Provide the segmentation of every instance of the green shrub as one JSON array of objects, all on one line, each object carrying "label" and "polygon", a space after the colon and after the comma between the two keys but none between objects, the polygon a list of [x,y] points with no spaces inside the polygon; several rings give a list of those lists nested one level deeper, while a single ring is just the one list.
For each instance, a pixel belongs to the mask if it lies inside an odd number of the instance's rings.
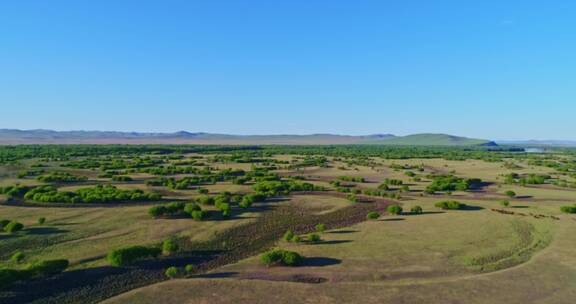
[{"label": "green shrub", "polygon": [[315,226],[316,232],[321,233],[325,232],[326,228],[326,225],[321,223],[322,224],[318,224]]},{"label": "green shrub", "polygon": [[5,227],[4,225],[4,230],[9,233],[14,233],[20,231],[24,228],[24,225],[20,223],[15,221],[10,221]]},{"label": "green shrub", "polygon": [[378,219],[380,216],[380,214],[378,212],[372,211],[367,214],[367,219],[372,220]]},{"label": "green shrub", "polygon": [[321,241],[321,238],[319,234],[315,233],[312,233],[308,235],[308,241],[312,243],[317,243]]},{"label": "green shrub", "polygon": [[200,211],[201,209],[201,207],[195,203],[187,203],[184,208],[184,212],[189,213],[187,214],[191,215],[193,211]]},{"label": "green shrub", "polygon": [[149,215],[155,218],[162,216],[166,213],[166,207],[162,205],[156,205],[158,206],[154,206],[150,207],[148,211]]},{"label": "green shrub", "polygon": [[116,266],[125,266],[130,264],[138,260],[151,257],[155,258],[161,253],[161,249],[153,247],[137,246],[131,246],[110,251],[107,256],[107,259],[111,265]]},{"label": "green shrub", "polygon": [[184,269],[187,274],[190,274],[194,272],[195,270],[195,266],[192,264],[187,264]]},{"label": "green shrub", "polygon": [[191,213],[192,218],[195,220],[199,221],[205,219],[207,216],[208,215],[206,211],[202,210],[196,210]]},{"label": "green shrub", "polygon": [[303,257],[295,252],[279,249],[274,249],[264,253],[261,257],[261,262],[267,266],[279,265],[290,266],[295,266],[300,265],[303,261]]},{"label": "green shrub", "polygon": [[294,235],[291,240],[294,243],[298,243],[302,241],[302,238],[298,235]]},{"label": "green shrub", "polygon": [[215,203],[215,202],[214,198],[207,195],[202,195],[196,199],[197,202],[203,205],[214,205]]},{"label": "green shrub", "polygon": [[421,206],[413,206],[411,209],[411,213],[414,214],[422,214],[423,212],[423,210]]},{"label": "green shrub", "polygon": [[401,206],[397,205],[391,205],[387,207],[387,212],[393,215],[401,215],[403,210]]},{"label": "green shrub", "polygon": [[168,267],[165,272],[165,274],[168,278],[172,279],[177,277],[179,273],[179,269],[173,266],[172,267]]},{"label": "green shrub", "polygon": [[22,252],[18,251],[11,256],[10,260],[15,263],[20,263],[24,260],[25,256]]},{"label": "green shrub", "polygon": [[169,255],[174,253],[178,251],[179,249],[179,247],[176,241],[172,239],[166,239],[168,240],[164,240],[162,244],[162,253],[165,255]]},{"label": "green shrub", "polygon": [[351,202],[358,202],[358,199],[356,195],[354,194],[347,194],[346,197],[347,200]]},{"label": "green shrub", "polygon": [[462,203],[455,201],[442,201],[435,204],[436,207],[446,210],[454,210],[463,209],[466,205]]},{"label": "green shrub", "polygon": [[6,219],[2,219],[1,221],[0,219],[0,229],[4,230],[3,229],[12,221]]},{"label": "green shrub", "polygon": [[284,251],[282,257],[282,263],[287,266],[293,266],[300,265],[303,261],[303,260],[302,256],[295,252],[289,251]]},{"label": "green shrub", "polygon": [[565,213],[569,213],[572,214],[576,213],[576,203],[575,205],[569,206],[561,206],[560,210]]},{"label": "green shrub", "polygon": [[133,181],[133,179],[129,176],[115,175],[117,176],[113,176],[112,179],[114,181],[124,182]]},{"label": "green shrub", "polygon": [[294,238],[295,234],[290,230],[286,231],[286,232],[283,237],[284,240],[290,242]]},{"label": "green shrub", "polygon": [[505,192],[505,195],[511,198],[517,197],[516,196],[517,194],[513,191],[511,190],[509,190]]},{"label": "green shrub", "polygon": [[510,204],[510,202],[506,200],[502,200],[501,202],[500,200],[500,205],[504,207],[508,207]]},{"label": "green shrub", "polygon": [[42,217],[38,218],[37,222],[39,225],[43,225],[45,223],[46,219],[45,217]]},{"label": "green shrub", "polygon": [[30,265],[28,267],[26,270],[30,276],[35,277],[51,275],[60,273],[64,271],[69,265],[69,261],[64,259],[58,260],[49,260],[37,262]]}]

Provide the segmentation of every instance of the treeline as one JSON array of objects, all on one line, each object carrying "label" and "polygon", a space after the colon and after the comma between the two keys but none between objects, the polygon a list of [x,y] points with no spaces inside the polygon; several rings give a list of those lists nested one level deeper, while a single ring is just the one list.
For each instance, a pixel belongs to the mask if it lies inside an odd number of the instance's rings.
[{"label": "treeline", "polygon": [[38,181],[50,183],[62,182],[63,183],[82,182],[87,180],[87,176],[78,176],[71,174],[67,172],[50,172],[50,173],[43,175],[39,176],[37,179]]},{"label": "treeline", "polygon": [[75,191],[58,191],[54,186],[44,185],[46,186],[28,187],[21,187],[11,188],[7,194],[37,202],[50,203],[114,203],[136,201],[156,201],[162,198],[160,194],[153,192],[146,192],[139,189],[127,190],[119,189],[111,185],[98,185],[94,187],[82,188]]},{"label": "treeline", "polygon": [[552,177],[546,174],[525,174],[523,175],[516,173],[505,174],[504,179],[505,183],[509,184],[530,185],[535,185],[544,184],[548,182]]}]

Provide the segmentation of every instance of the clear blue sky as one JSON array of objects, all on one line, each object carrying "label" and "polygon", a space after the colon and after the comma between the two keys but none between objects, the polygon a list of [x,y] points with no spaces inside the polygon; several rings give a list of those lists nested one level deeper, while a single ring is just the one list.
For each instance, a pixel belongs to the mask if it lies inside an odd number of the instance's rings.
[{"label": "clear blue sky", "polygon": [[0,128],[75,130],[172,131],[183,130],[242,134],[301,133],[338,133],[349,134],[438,132],[492,139],[576,139],[576,1],[335,1],[237,1],[143,1],[93,1],[0,1]]}]

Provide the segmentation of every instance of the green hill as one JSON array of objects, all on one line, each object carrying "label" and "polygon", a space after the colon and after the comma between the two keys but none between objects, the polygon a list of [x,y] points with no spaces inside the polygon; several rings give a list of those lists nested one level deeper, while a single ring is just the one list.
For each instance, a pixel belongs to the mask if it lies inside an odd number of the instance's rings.
[{"label": "green hill", "polygon": [[366,142],[370,144],[393,145],[420,146],[491,146],[496,144],[487,140],[486,140],[461,137],[443,134],[416,134],[375,141]]}]

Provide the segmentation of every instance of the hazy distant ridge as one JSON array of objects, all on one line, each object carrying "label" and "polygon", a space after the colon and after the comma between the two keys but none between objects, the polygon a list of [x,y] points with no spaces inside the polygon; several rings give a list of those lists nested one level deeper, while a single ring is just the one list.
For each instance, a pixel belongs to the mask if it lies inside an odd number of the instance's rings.
[{"label": "hazy distant ridge", "polygon": [[443,134],[419,134],[404,136],[397,136],[389,134],[378,134],[358,136],[331,134],[289,135],[236,135],[181,131],[172,133],[121,132],[113,131],[58,131],[38,129],[34,130],[0,129],[0,144],[147,144],[229,144],[233,145],[242,144],[368,144],[395,145],[420,145],[455,146],[495,145],[492,141],[461,137]]}]

